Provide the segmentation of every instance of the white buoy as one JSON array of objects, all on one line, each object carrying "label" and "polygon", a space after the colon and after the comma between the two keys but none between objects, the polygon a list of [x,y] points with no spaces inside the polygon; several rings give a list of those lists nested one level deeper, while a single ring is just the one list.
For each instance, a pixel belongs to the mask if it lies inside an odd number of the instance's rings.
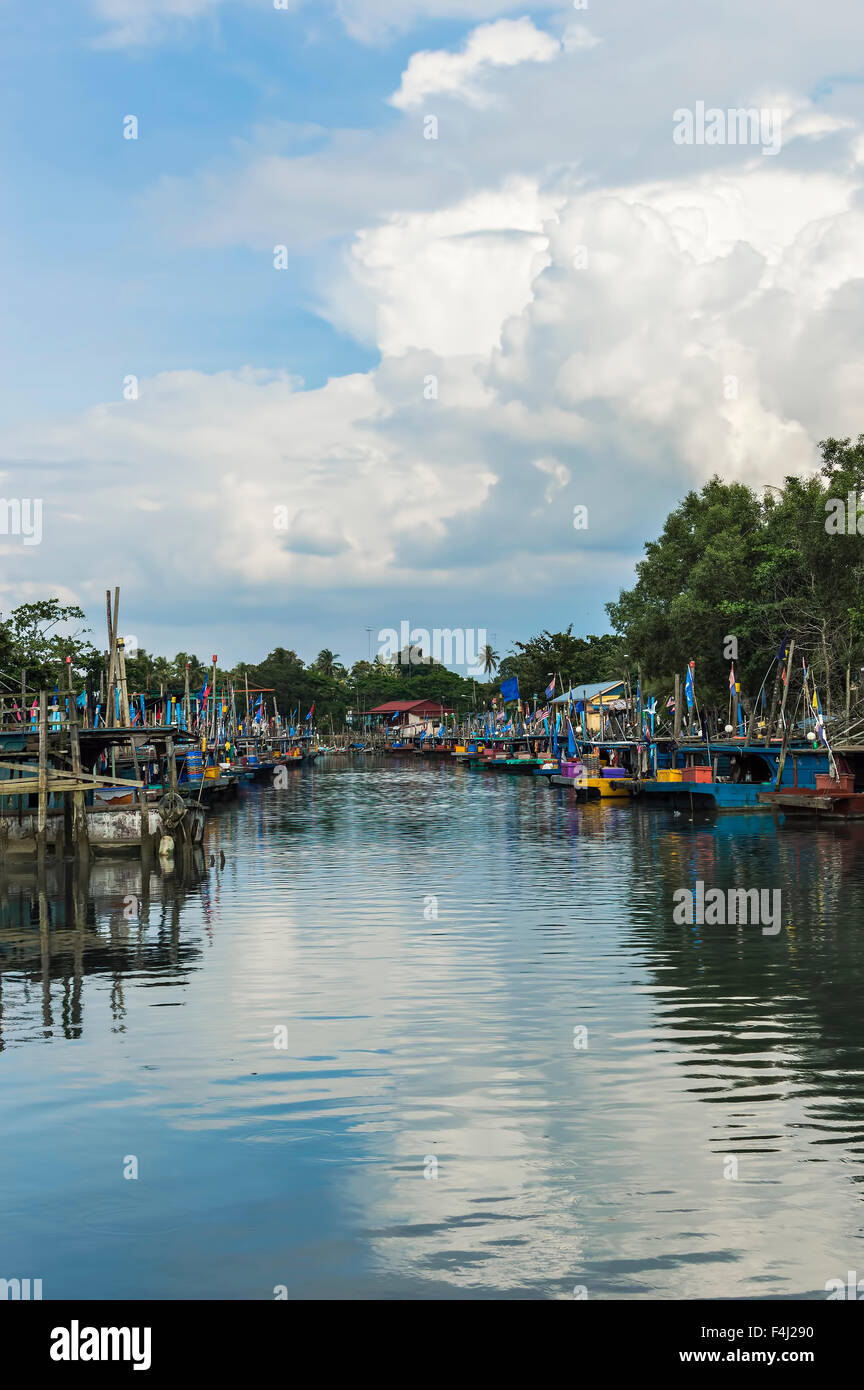
[{"label": "white buoy", "polygon": [[171,836],[167,835],[163,835],[160,841],[159,849],[158,853],[160,858],[173,858],[174,854],[174,842]]}]

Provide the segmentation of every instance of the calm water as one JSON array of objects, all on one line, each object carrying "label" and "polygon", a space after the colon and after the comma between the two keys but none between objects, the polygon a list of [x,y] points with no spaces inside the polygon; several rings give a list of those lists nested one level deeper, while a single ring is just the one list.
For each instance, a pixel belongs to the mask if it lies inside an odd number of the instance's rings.
[{"label": "calm water", "polygon": [[[0,883],[0,1277],[42,1277],[45,1297],[272,1299],[281,1284],[291,1297],[569,1297],[582,1284],[591,1298],[825,1297],[825,1281],[863,1268],[864,1046],[860,1004],[864,982],[864,828],[775,828],[769,816],[710,818],[648,807],[578,807],[539,779],[360,759],[292,772],[289,788],[251,787],[207,824],[207,862],[184,884],[128,863],[97,863],[87,880],[49,880],[50,931],[42,929],[35,880],[16,871]],[[672,893],[701,879],[710,886],[781,888],[784,928],[674,926]]]}]

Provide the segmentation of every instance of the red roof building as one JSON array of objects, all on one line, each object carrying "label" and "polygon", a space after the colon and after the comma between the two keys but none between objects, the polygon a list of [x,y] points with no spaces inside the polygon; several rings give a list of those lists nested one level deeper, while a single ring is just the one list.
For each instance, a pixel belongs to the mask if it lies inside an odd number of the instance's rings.
[{"label": "red roof building", "polygon": [[398,700],[386,702],[366,712],[371,716],[377,716],[389,727],[404,729],[425,725],[428,721],[438,721],[445,715],[454,712],[452,708],[428,699],[419,700]]}]

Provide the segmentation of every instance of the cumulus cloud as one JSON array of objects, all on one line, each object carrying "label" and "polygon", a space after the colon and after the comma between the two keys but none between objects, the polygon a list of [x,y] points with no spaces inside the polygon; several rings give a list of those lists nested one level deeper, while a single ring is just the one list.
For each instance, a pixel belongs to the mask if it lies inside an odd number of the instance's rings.
[{"label": "cumulus cloud", "polygon": [[461,52],[425,51],[414,54],[402,76],[400,88],[390,99],[392,105],[404,111],[419,106],[428,96],[439,93],[457,97],[474,105],[486,105],[490,99],[478,79],[489,67],[513,67],[526,62],[550,63],[559,53],[561,46],[558,40],[535,27],[528,17],[514,21],[503,20],[476,28],[470,35]]},{"label": "cumulus cloud", "polygon": [[[247,245],[269,258],[276,242],[307,252],[328,244],[310,293],[323,317],[380,349],[378,366],[310,390],[278,371],[164,372],[142,382],[139,399],[9,431],[2,442],[7,474],[43,477],[56,510],[79,518],[53,530],[47,512],[42,562],[62,577],[81,551],[101,547],[107,569],[153,591],[153,527],[166,551],[157,583],[192,588],[219,571],[224,589],[256,596],[283,586],[341,595],[396,586],[496,595],[519,566],[527,585],[581,593],[589,583],[612,595],[650,532],[682,492],[715,472],[762,484],[813,464],[819,438],[859,431],[864,355],[858,333],[864,302],[864,136],[847,92],[831,106],[806,96],[831,48],[822,26],[794,73],[768,71],[776,56],[736,42],[723,86],[710,86],[727,34],[716,16],[699,14],[712,42],[685,47],[662,16],[629,5],[633,28],[595,45],[587,31],[562,20],[563,45],[522,17],[482,26],[455,52],[420,53],[407,64],[388,125],[376,130],[332,132],[313,153],[284,151],[286,129],[240,147],[223,166],[161,184],[146,203],[157,229],[188,244]],[[748,105],[761,94],[787,112],[782,152],[768,161],[757,148],[679,148],[672,140],[672,112],[683,104]],[[105,534],[101,513],[80,507],[81,461],[89,464],[95,492],[110,485],[117,515],[132,515],[136,499],[149,509],[122,534]],[[437,142],[422,139],[417,104],[433,93],[442,128]],[[346,23],[385,24],[385,7],[344,1]],[[588,506],[589,525],[574,538],[572,506]],[[477,18],[492,19],[510,7],[476,2]],[[10,558],[24,584],[29,557]],[[447,14],[431,3],[407,11]]]},{"label": "cumulus cloud", "polygon": [[[142,583],[152,561],[149,526],[177,527],[183,538],[172,551],[171,574],[184,580],[213,566],[252,588],[282,582],[309,588],[421,583],[446,574],[450,582],[494,584],[508,555],[534,555],[547,574],[582,575],[590,554],[631,553],[644,531],[647,504],[661,512],[682,490],[716,472],[766,483],[813,462],[816,438],[858,428],[864,353],[852,330],[861,304],[864,214],[858,211],[860,184],[836,175],[804,175],[754,161],[736,173],[599,190],[579,190],[545,203],[536,190],[517,186],[412,221],[402,263],[398,228],[389,227],[362,243],[358,264],[376,271],[387,351],[379,367],[311,390],[277,372],[167,373],[141,384],[140,400],[103,406],[56,425],[22,427],[3,441],[6,459],[52,470],[54,505],[70,508],[78,486],[77,460],[89,459],[96,487],[110,478],[114,510],[127,516],[142,492],[160,517],[111,540],[97,514],[53,540],[54,546],[115,547],[117,565],[138,566]],[[486,263],[481,301],[490,307],[477,334],[471,333],[478,262],[471,249],[478,234]],[[590,523],[575,549],[571,518],[574,503],[589,505]],[[486,251],[509,222],[501,261]]]},{"label": "cumulus cloud", "polygon": [[353,320],[343,312],[347,301],[355,317],[362,298],[369,335],[386,355],[396,355],[412,348],[427,349],[443,357],[487,352],[499,344],[502,323],[528,306],[537,273],[547,261],[544,225],[556,206],[556,198],[541,195],[536,184],[520,179],[506,181],[501,189],[482,193],[432,213],[393,215],[381,226],[362,232],[354,242],[346,264],[352,292],[346,297],[343,277],[322,296],[321,308],[336,326],[350,328]]}]

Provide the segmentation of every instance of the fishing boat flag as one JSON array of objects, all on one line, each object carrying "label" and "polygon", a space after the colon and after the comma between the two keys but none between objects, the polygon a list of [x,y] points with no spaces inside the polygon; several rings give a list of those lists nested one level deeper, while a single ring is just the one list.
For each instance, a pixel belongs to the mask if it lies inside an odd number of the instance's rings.
[{"label": "fishing boat flag", "polygon": [[695,702],[695,690],[694,681],[695,661],[691,660],[688,666],[687,674],[685,684],[685,694],[688,710],[692,709]]},{"label": "fishing boat flag", "polygon": [[518,677],[513,677],[504,681],[500,688],[500,693],[504,701],[519,700],[519,690]]},{"label": "fishing boat flag", "polygon": [[311,720],[314,710],[314,700],[309,712],[305,717],[306,721]]},{"label": "fishing boat flag", "polygon": [[827,737],[825,732],[823,712],[815,686],[811,701],[811,705],[814,711],[816,723],[816,731],[820,741],[827,745]]},{"label": "fishing boat flag", "polygon": [[730,665],[729,686],[730,692],[734,692],[736,688],[736,685],[734,669],[734,662]]},{"label": "fishing boat flag", "polygon": [[546,687],[545,694],[548,700],[554,698],[556,683],[554,676],[550,684]]},{"label": "fishing boat flag", "polygon": [[786,665],[788,658],[790,639],[787,635],[778,648],[776,658],[782,669],[781,679],[783,684],[787,685],[787,674]]}]

